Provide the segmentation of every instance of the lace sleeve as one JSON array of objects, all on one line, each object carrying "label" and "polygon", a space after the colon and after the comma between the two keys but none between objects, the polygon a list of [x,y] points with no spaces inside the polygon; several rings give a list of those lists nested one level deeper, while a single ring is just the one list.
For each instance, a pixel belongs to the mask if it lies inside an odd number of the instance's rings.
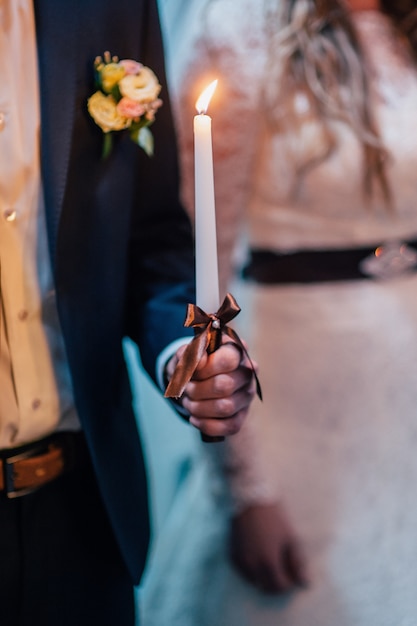
[{"label": "lace sleeve", "polygon": [[210,467],[214,494],[223,497],[230,508],[231,512],[235,514],[254,504],[268,504],[276,502],[279,498],[279,489],[274,472],[271,471],[263,445],[262,426],[256,413],[256,401],[240,432],[219,444],[205,444],[205,449]]}]

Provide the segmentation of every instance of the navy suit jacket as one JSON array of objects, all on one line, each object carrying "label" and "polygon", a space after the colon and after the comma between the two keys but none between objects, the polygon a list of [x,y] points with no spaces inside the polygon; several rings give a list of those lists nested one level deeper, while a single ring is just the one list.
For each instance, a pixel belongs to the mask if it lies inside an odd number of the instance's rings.
[{"label": "navy suit jacket", "polygon": [[[104,500],[124,557],[135,583],[139,582],[145,561],[149,537],[146,478],[140,442],[132,409],[131,394],[122,348],[122,339],[128,335],[138,344],[144,366],[152,375],[158,353],[171,341],[184,334],[185,303],[193,301],[193,250],[190,224],[178,199],[178,174],[175,138],[167,91],[158,15],[154,0],[34,0],[40,73],[42,171],[51,259],[55,280],[58,309],[72,375],[76,404],[90,450]],[[141,61],[155,72],[163,86],[161,94],[164,104],[157,114],[152,130],[155,140],[155,155],[151,159],[123,133],[116,134],[112,153],[106,161],[101,158],[102,132],[89,116],[86,107],[87,98],[95,91],[93,64],[95,57],[107,50],[112,54]]]}]

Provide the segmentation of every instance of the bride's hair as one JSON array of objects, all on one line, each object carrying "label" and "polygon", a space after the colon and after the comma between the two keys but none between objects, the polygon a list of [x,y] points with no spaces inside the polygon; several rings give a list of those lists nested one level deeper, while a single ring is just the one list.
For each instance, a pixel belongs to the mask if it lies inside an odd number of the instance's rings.
[{"label": "bride's hair", "polygon": [[[387,202],[390,206],[390,191],[386,174],[386,154],[370,104],[367,61],[363,52],[349,11],[343,0],[266,0],[266,25],[269,50],[265,95],[269,121],[288,136],[298,132],[310,120],[319,121],[322,135],[322,148],[296,164],[298,178],[318,162],[322,161],[334,150],[336,143],[331,127],[335,120],[345,121],[356,135],[363,149],[364,161],[364,189],[367,194],[371,195],[374,181],[378,183]],[[381,0],[382,11],[391,17],[399,37],[404,37],[409,41],[412,56],[417,60],[417,0]],[[291,142],[296,142],[293,135]]]},{"label": "bride's hair", "polygon": [[415,61],[417,61],[417,0],[381,0],[381,6],[383,11],[392,18],[399,30],[407,39],[409,41],[411,50]]}]

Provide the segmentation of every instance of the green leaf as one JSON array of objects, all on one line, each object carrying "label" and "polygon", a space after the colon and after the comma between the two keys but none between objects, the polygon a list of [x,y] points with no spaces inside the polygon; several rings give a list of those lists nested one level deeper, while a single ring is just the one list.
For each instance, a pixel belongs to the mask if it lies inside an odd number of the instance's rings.
[{"label": "green leaf", "polygon": [[131,131],[130,135],[133,141],[139,145],[145,152],[149,157],[153,156],[154,152],[154,141],[153,136],[151,132],[147,126],[140,128],[136,128]]},{"label": "green leaf", "polygon": [[118,83],[116,83],[111,90],[110,93],[113,97],[116,103],[117,103],[121,100],[122,96],[119,88]]}]

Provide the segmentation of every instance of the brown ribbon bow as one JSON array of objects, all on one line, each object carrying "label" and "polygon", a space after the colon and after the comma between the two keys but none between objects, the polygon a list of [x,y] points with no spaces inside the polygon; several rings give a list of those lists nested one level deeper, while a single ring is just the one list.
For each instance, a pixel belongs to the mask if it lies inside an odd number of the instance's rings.
[{"label": "brown ribbon bow", "polygon": [[205,351],[210,354],[218,349],[222,342],[222,334],[229,336],[237,345],[247,357],[251,365],[256,384],[256,389],[258,396],[262,401],[262,394],[260,384],[254,366],[244,345],[237,333],[226,325],[242,311],[233,296],[228,292],[221,306],[215,314],[208,314],[195,304],[188,304],[187,313],[184,326],[194,328],[195,336],[187,346],[175,368],[173,375],[167,387],[164,395],[168,398],[179,398],[183,393],[187,384],[191,379]]}]

